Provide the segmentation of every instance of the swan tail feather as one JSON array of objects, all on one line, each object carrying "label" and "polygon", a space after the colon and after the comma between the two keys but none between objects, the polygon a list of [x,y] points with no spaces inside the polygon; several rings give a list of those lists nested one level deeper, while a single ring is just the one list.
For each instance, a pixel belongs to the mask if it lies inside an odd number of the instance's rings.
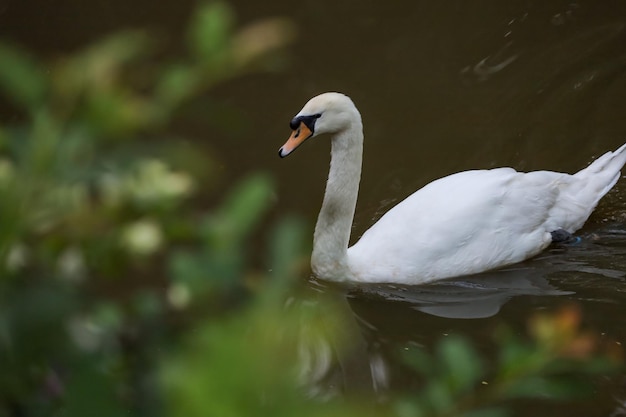
[{"label": "swan tail feather", "polygon": [[610,151],[599,157],[588,166],[577,173],[573,176],[579,177],[583,177],[607,171],[608,172],[619,172],[626,162],[626,144],[621,146],[621,147],[614,151]]},{"label": "swan tail feather", "polygon": [[597,196],[595,203],[613,187],[619,179],[621,175],[621,170],[626,163],[626,143],[615,151],[610,151],[601,156],[594,161],[587,167],[576,173],[574,177],[584,179],[587,184],[585,188]]},{"label": "swan tail feather", "polygon": [[[571,201],[577,202],[581,207],[585,207],[588,214],[579,218],[586,220],[601,199],[617,182],[621,175],[621,170],[626,162],[626,143],[614,151],[606,153],[594,161],[587,167],[577,172],[573,176],[580,180],[579,185],[569,190],[570,192]],[[573,229],[576,229],[582,226],[582,221],[580,224]]]}]

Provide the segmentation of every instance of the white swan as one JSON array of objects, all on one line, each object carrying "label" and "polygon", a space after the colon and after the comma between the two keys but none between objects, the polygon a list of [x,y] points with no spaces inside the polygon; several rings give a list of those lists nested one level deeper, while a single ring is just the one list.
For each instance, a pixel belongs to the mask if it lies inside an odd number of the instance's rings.
[{"label": "white swan", "polygon": [[348,249],[350,233],[356,205],[361,169],[363,138],[361,116],[350,98],[340,93],[325,93],[311,99],[290,123],[293,132],[278,154],[284,158],[307,139],[326,133],[331,134],[331,159],[329,175],[322,206],[315,229],[311,266],[316,277],[332,281],[387,282],[418,284],[445,278],[481,272],[522,261],[537,254],[556,240],[566,239],[583,225],[601,198],[610,190],[620,177],[620,170],[626,161],[626,144],[614,152],[608,152],[586,168],[573,175],[548,171],[522,173],[510,168],[465,171],[436,180],[414,193],[389,211],[361,237],[357,243]]}]

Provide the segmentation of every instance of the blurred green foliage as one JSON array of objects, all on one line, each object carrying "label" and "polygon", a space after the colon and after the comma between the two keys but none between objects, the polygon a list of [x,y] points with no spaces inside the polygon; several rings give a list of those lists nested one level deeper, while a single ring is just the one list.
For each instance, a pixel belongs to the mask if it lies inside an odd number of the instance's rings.
[{"label": "blurred green foliage", "polygon": [[[44,63],[13,44],[0,43],[0,89],[13,117],[0,128],[0,416],[197,416],[388,415],[501,415],[502,409],[491,408],[493,403],[520,396],[538,396],[534,388],[542,387],[541,396],[571,393],[549,370],[557,366],[559,376],[575,367],[585,375],[600,369],[589,348],[573,363],[561,361],[566,354],[544,334],[529,345],[507,336],[499,346],[502,357],[497,371],[487,369],[467,342],[459,338],[443,339],[434,356],[421,351],[410,352],[405,361],[429,381],[424,390],[373,408],[366,402],[309,399],[305,386],[312,383],[298,366],[302,340],[335,340],[338,350],[349,346],[344,330],[349,321],[337,306],[320,295],[323,313],[317,314],[293,301],[287,308],[307,241],[302,224],[290,216],[273,226],[267,241],[267,273],[253,268],[247,245],[271,204],[274,185],[267,175],[254,173],[237,184],[213,207],[204,207],[200,184],[212,183],[214,162],[204,147],[172,138],[166,127],[185,104],[209,93],[215,85],[251,71],[273,68],[283,47],[293,39],[293,28],[287,21],[272,18],[241,28],[236,25],[233,11],[223,2],[200,4],[189,25],[186,52],[173,61],[159,57],[158,48],[143,31],[129,31],[112,35],[72,55]],[[486,395],[479,382],[486,374],[495,375]],[[567,340],[579,340],[577,329],[570,329]]]},{"label": "blurred green foliage", "polygon": [[496,417],[512,415],[513,400],[528,399],[540,399],[556,401],[577,400],[593,390],[592,376],[609,374],[621,368],[622,351],[611,343],[601,343],[593,333],[581,329],[582,314],[575,304],[562,308],[554,313],[534,316],[529,323],[530,342],[519,338],[508,328],[502,327],[494,334],[497,356],[491,367],[464,339],[454,335],[444,338],[436,344],[434,356],[416,348],[404,352],[406,362],[416,371],[427,378],[428,382],[419,395],[399,400],[396,406],[399,415],[404,417],[441,416],[467,416]]}]

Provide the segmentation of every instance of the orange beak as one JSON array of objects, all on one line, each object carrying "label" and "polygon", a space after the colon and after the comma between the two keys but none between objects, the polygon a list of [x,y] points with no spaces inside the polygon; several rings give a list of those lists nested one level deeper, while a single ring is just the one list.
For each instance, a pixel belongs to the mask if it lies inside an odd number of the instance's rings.
[{"label": "orange beak", "polygon": [[312,136],[313,132],[308,128],[304,122],[301,122],[299,127],[293,131],[291,135],[284,145],[279,149],[279,157],[283,158],[290,154],[293,151],[307,139]]}]

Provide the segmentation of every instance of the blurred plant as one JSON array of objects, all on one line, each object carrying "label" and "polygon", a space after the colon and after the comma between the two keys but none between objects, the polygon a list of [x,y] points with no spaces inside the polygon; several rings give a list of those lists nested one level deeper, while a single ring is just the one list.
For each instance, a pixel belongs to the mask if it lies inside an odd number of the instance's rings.
[{"label": "blurred plant", "polygon": [[408,364],[419,373],[427,378],[427,384],[418,397],[409,396],[395,405],[398,417],[448,416],[497,417],[510,415],[511,400],[522,399],[535,399],[559,401],[578,399],[593,390],[590,376],[603,375],[622,369],[622,349],[615,349],[615,344],[601,343],[596,334],[580,329],[581,313],[577,306],[567,306],[553,314],[541,314],[530,318],[529,327],[532,343],[520,339],[509,328],[501,327],[495,334],[497,360],[492,370],[463,337],[451,336],[440,340],[436,347],[435,358],[421,350],[411,349],[404,355]]},{"label": "blurred plant", "polygon": [[157,47],[145,31],[131,31],[115,34],[70,56],[43,63],[16,46],[0,43],[0,88],[14,118],[0,127],[0,326],[0,415],[36,415],[59,406],[64,415],[126,415],[130,404],[140,414],[150,408],[158,389],[148,383],[156,379],[155,352],[173,342],[191,317],[231,312],[257,290],[244,277],[257,275],[250,266],[246,253],[247,239],[268,209],[273,187],[267,175],[253,174],[242,181],[218,207],[209,210],[194,202],[200,191],[198,183],[211,183],[214,164],[203,147],[181,140],[170,140],[166,127],[183,105],[205,95],[215,85],[248,72],[275,68],[281,51],[295,36],[288,20],[269,19],[237,29],[231,8],[221,1],[201,4],[192,16],[187,35],[187,52],[172,61],[159,57]]}]

